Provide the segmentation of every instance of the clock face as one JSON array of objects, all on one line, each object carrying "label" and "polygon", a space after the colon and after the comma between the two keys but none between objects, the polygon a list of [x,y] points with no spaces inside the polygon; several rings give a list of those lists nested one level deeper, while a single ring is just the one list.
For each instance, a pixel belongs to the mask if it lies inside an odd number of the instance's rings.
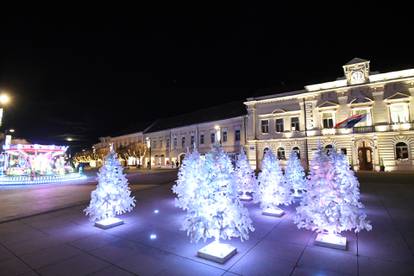
[{"label": "clock face", "polygon": [[356,71],[352,73],[351,78],[352,82],[355,83],[359,83],[364,81],[364,75],[362,71]]}]

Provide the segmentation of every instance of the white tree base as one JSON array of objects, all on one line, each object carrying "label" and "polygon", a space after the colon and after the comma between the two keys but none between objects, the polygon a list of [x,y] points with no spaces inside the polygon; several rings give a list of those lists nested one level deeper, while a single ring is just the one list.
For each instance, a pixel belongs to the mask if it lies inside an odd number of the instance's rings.
[{"label": "white tree base", "polygon": [[223,264],[237,253],[237,249],[231,245],[214,241],[206,246],[202,248],[197,252],[197,256],[208,260]]},{"label": "white tree base", "polygon": [[106,219],[105,219],[98,221],[95,222],[95,226],[102,229],[107,229],[115,227],[123,224],[124,223],[123,220],[122,220],[118,218],[108,218]]},{"label": "white tree base", "polygon": [[337,235],[331,234],[319,233],[316,238],[314,244],[320,246],[344,250],[346,250],[347,246],[347,242],[346,237],[344,237]]},{"label": "white tree base", "polygon": [[241,194],[243,195],[239,196],[239,199],[243,201],[251,201],[252,199],[252,197],[251,196],[246,194]]},{"label": "white tree base", "polygon": [[282,209],[278,208],[268,208],[262,211],[263,216],[264,215],[276,217],[280,217],[284,215],[284,211]]}]

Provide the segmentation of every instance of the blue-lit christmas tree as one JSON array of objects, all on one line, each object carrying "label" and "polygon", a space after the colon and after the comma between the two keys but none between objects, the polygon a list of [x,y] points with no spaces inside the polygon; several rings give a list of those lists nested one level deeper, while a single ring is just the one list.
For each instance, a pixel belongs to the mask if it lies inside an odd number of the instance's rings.
[{"label": "blue-lit christmas tree", "polygon": [[241,193],[240,198],[242,200],[250,200],[253,198],[249,194],[257,190],[257,182],[256,177],[254,172],[250,166],[248,159],[243,149],[241,150],[236,163],[235,175],[238,188],[238,192]]},{"label": "blue-lit christmas tree", "polygon": [[306,179],[304,169],[298,156],[296,152],[292,151],[288,160],[285,172],[285,178],[287,183],[293,191],[293,196],[300,197],[306,188]]}]

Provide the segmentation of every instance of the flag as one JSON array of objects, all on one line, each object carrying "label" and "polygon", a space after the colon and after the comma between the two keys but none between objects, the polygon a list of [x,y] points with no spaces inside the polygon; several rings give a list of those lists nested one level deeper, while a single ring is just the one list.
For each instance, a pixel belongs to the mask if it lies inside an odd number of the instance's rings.
[{"label": "flag", "polygon": [[357,114],[350,117],[342,121],[335,125],[335,128],[351,128],[355,126],[358,123],[362,121],[366,120],[367,114],[365,113],[363,114]]}]

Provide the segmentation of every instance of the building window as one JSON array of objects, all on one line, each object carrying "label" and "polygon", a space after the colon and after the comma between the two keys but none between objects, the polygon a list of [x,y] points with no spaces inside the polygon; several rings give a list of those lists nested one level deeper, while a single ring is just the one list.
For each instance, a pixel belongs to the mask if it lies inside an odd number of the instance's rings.
[{"label": "building window", "polygon": [[204,144],[204,134],[201,134],[200,137],[200,144]]},{"label": "building window", "polygon": [[264,148],[263,153],[263,157],[269,149],[270,148],[265,147],[267,148]]},{"label": "building window", "polygon": [[322,116],[323,128],[333,128],[334,126],[334,114],[330,112],[326,112],[322,113]]},{"label": "building window", "polygon": [[152,148],[156,148],[157,147],[156,140],[153,140],[152,143]]},{"label": "building window", "polygon": [[326,145],[325,148],[325,153],[329,156],[331,153],[333,149],[333,146],[329,144],[330,145]]},{"label": "building window", "polygon": [[397,160],[401,160],[408,159],[408,148],[407,144],[403,142],[398,142],[395,147],[396,153],[396,158]]},{"label": "building window", "polygon": [[366,126],[371,126],[372,124],[371,114],[370,109],[357,109],[353,110],[353,115],[361,115],[366,114],[366,115],[365,119],[362,120],[355,125],[355,126],[359,127]]},{"label": "building window", "polygon": [[166,148],[169,149],[170,147],[170,139],[166,139]]},{"label": "building window", "polygon": [[222,134],[222,142],[227,142],[227,131],[223,131]]},{"label": "building window", "polygon": [[298,147],[294,147],[293,146],[292,151],[296,152],[298,159],[300,159],[300,151]]},{"label": "building window", "polygon": [[235,141],[240,141],[240,130],[235,130]]},{"label": "building window", "polygon": [[261,132],[264,133],[268,133],[269,131],[269,121],[267,120],[262,120],[261,123]]},{"label": "building window", "polygon": [[299,118],[297,117],[292,117],[291,120],[291,130],[294,131],[298,131],[300,130],[299,123]]},{"label": "building window", "polygon": [[164,147],[163,146],[163,140],[161,140],[159,141],[160,145],[160,148]]},{"label": "building window", "polygon": [[181,145],[183,149],[184,147],[185,149],[185,137],[182,137]]},{"label": "building window", "polygon": [[215,142],[215,133],[211,133],[211,137],[210,135],[211,140],[211,144],[214,144]]},{"label": "building window", "polygon": [[177,137],[174,137],[173,144],[174,149],[178,148],[177,147]]},{"label": "building window", "polygon": [[285,160],[286,158],[285,153],[285,149],[283,147],[279,147],[277,150],[277,156],[279,160]]},{"label": "building window", "polygon": [[390,107],[390,111],[391,123],[404,123],[409,122],[409,115],[408,104],[404,103],[400,103],[396,104],[391,104]]},{"label": "building window", "polygon": [[341,153],[345,155],[347,155],[347,149],[345,148],[341,148]]},{"label": "building window", "polygon": [[191,145],[189,146],[194,147],[195,139],[194,135],[191,135],[190,142],[191,140]]},{"label": "building window", "polygon": [[282,118],[278,118],[280,119],[276,119],[275,124],[276,133],[277,132],[284,132],[284,122]]}]

